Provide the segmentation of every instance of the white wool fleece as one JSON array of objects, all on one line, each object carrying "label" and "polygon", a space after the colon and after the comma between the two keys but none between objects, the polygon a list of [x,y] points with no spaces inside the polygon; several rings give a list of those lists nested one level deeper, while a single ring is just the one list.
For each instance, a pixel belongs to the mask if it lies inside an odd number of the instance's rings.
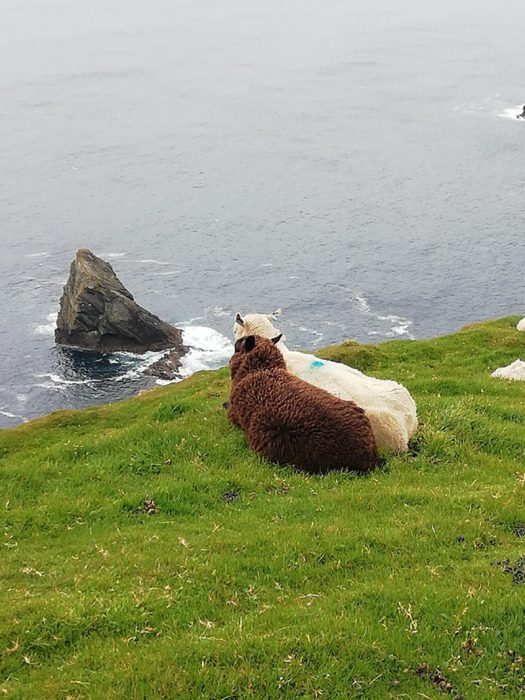
[{"label": "white wool fleece", "polygon": [[[415,434],[418,425],[416,404],[407,389],[402,385],[394,381],[374,378],[344,364],[320,359],[310,354],[289,350],[285,344],[285,335],[277,344],[283,355],[288,371],[311,384],[319,387],[344,400],[351,400],[364,409],[370,421],[379,450],[398,453],[407,451],[409,439]],[[276,338],[281,332],[272,324],[281,313],[280,309],[271,315],[259,314],[237,315],[233,330],[236,339],[249,335],[259,335],[269,338]]]}]

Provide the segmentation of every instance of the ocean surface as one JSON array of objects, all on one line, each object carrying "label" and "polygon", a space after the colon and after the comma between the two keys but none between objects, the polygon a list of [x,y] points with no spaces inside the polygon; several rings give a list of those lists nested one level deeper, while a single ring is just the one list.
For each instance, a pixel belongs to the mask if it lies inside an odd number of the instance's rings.
[{"label": "ocean surface", "polygon": [[419,338],[445,333],[477,320],[525,312],[525,121],[514,118],[525,99],[524,1],[442,0],[437,2],[374,0],[263,0],[88,0],[2,0],[0,55],[0,293],[1,301],[0,426],[7,427],[56,409],[118,400],[154,383],[139,372],[150,359],[118,354],[96,358],[54,347],[53,330],[60,294],[77,247],[87,247],[110,263],[140,304],[183,328],[193,350],[185,362],[184,373],[227,363],[234,312],[285,310],[280,325],[294,348],[315,348],[347,338],[376,342],[390,338]]}]

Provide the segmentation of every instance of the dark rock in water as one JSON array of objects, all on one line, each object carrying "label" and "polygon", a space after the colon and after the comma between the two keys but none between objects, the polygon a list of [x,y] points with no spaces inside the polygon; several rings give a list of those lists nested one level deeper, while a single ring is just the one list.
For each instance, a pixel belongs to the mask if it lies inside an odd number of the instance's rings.
[{"label": "dark rock in water", "polygon": [[159,360],[148,367],[143,372],[143,374],[160,378],[166,380],[171,380],[180,377],[178,370],[180,366],[180,360],[181,352],[175,348]]},{"label": "dark rock in water", "polygon": [[517,118],[520,119],[525,119],[525,106],[524,104],[522,113],[517,115]]},{"label": "dark rock in water", "polygon": [[180,364],[179,359],[187,350],[182,343],[182,334],[180,330],[165,322],[136,303],[132,295],[121,283],[110,264],[102,260],[86,249],[80,249],[71,265],[69,278],[65,286],[61,300],[55,335],[56,343],[92,351],[105,352],[129,352],[142,354],[148,351],[171,350],[167,356],[150,367],[148,373],[168,379],[177,377],[177,369]]}]

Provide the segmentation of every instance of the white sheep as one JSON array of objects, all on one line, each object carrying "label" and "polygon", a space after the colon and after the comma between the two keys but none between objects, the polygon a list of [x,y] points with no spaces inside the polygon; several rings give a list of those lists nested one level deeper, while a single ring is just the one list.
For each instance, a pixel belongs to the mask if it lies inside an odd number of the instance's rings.
[{"label": "white sheep", "polygon": [[[407,451],[410,438],[415,434],[418,425],[416,404],[407,389],[395,381],[383,380],[368,376],[357,370],[341,363],[319,359],[313,355],[287,349],[284,334],[277,345],[283,355],[288,371],[313,385],[321,388],[342,399],[351,400],[364,409],[371,423],[378,447],[384,451],[399,453]],[[274,338],[282,332],[272,324],[282,314],[280,309],[269,315],[262,314],[236,315],[233,331],[236,339],[249,335],[259,335],[269,338]]]}]

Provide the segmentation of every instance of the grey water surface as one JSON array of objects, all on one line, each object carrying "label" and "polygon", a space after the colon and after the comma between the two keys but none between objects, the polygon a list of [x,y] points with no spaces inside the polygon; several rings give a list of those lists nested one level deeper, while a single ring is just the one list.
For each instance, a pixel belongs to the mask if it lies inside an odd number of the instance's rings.
[{"label": "grey water surface", "polygon": [[504,115],[506,110],[525,102],[525,3],[521,0],[491,1],[341,0],[2,0],[0,7],[0,289],[1,301],[0,426],[7,427],[58,408],[118,400],[152,382],[138,376],[136,357],[93,358],[53,348],[53,316],[76,248],[87,247],[108,260],[140,303],[171,322],[210,327],[230,336],[234,312],[285,310],[281,325],[293,347],[314,348],[349,337],[363,341],[432,336],[480,319],[524,313],[525,122]]}]

